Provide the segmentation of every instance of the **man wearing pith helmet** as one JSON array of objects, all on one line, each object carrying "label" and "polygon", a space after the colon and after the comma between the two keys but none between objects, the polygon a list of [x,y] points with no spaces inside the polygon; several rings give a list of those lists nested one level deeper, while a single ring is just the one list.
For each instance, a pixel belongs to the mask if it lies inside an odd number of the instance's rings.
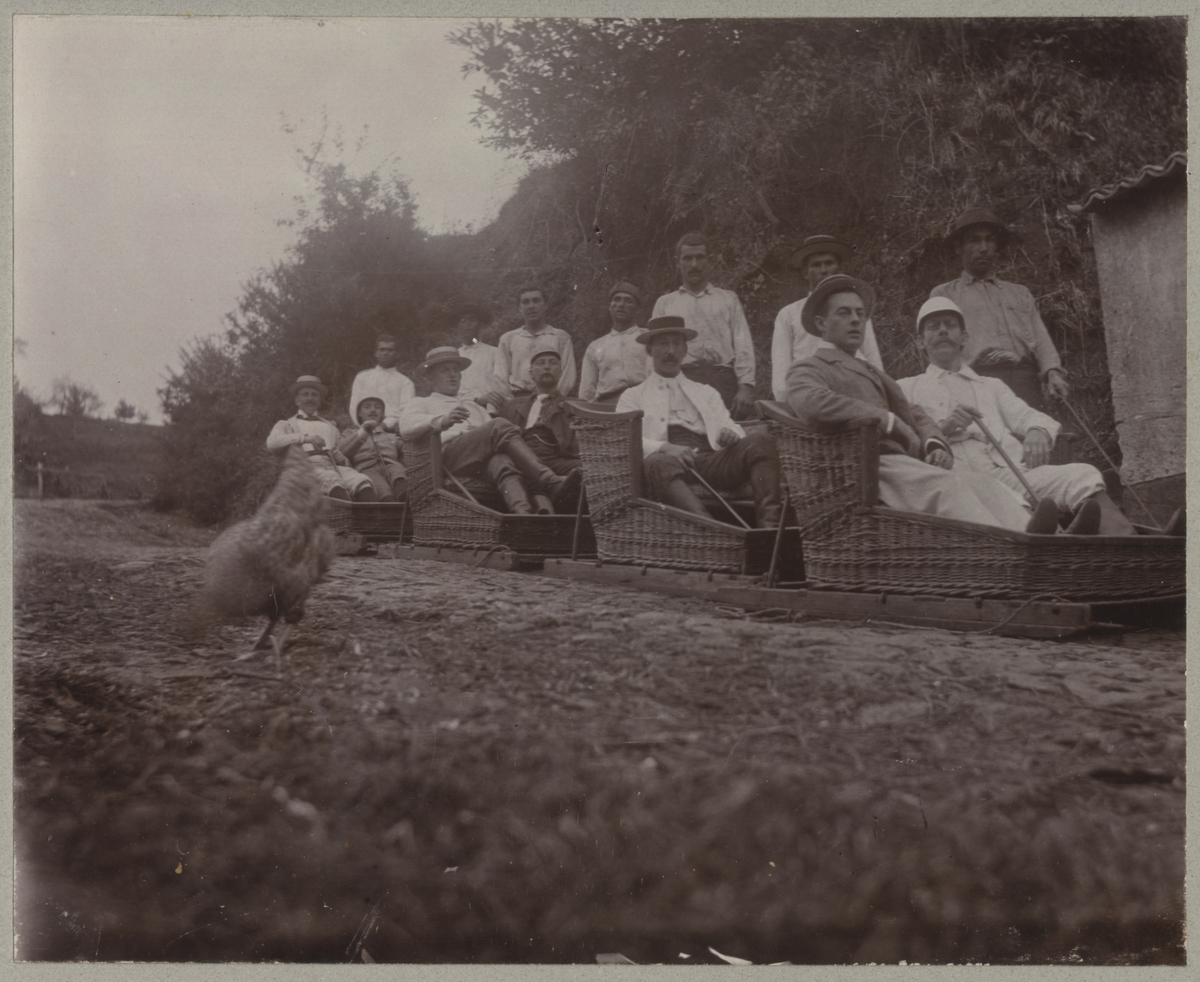
[{"label": "man wearing pith helmet", "polygon": [[645,380],[650,370],[650,362],[645,348],[638,340],[644,330],[636,322],[637,312],[642,302],[642,296],[637,287],[628,281],[620,281],[612,287],[609,294],[608,318],[610,331],[590,343],[585,353],[582,365],[579,398],[590,402],[615,403],[624,390]]},{"label": "man wearing pith helmet", "polygon": [[[938,425],[952,451],[956,467],[991,476],[1021,494],[1025,484],[1005,459],[1005,453],[1039,498],[1050,498],[1062,512],[1073,516],[1067,531],[1077,534],[1135,535],[1133,526],[1109,496],[1099,470],[1087,463],[1052,465],[1048,461],[1061,424],[1029,406],[998,379],[981,376],[966,363],[963,353],[969,338],[962,312],[954,301],[939,296],[926,301],[917,315],[917,341],[931,360],[924,374],[897,381],[909,401],[923,408]],[[988,440],[989,432],[999,443],[1003,453]]]},{"label": "man wearing pith helmet", "polygon": [[[782,308],[776,316],[772,346],[772,391],[776,400],[782,402],[787,398],[787,373],[793,365],[814,353],[818,340],[802,327],[801,316],[809,294],[827,277],[843,272],[854,251],[853,246],[830,235],[820,234],[807,237],[789,259],[789,264],[805,282],[806,296]],[[871,322],[868,319],[862,344],[856,356],[869,362],[879,369],[883,367]]]},{"label": "man wearing pith helmet", "polygon": [[1070,388],[1059,355],[1040,316],[1032,294],[1026,287],[996,277],[999,254],[1015,236],[991,209],[978,207],[960,213],[945,243],[961,262],[963,272],[958,278],[933,288],[929,297],[945,297],[954,301],[963,313],[970,339],[963,353],[966,360],[979,374],[1000,379],[1029,405],[1038,410],[1046,410],[1046,395],[1056,398],[1069,398]]},{"label": "man wearing pith helmet", "polygon": [[888,507],[1034,533],[1051,534],[1058,528],[1058,509],[1048,500],[1033,513],[1020,495],[989,476],[958,469],[943,433],[921,407],[911,404],[894,380],[872,365],[855,357],[876,295],[867,283],[849,276],[839,275],[825,279],[812,293],[802,315],[804,328],[821,339],[815,354],[794,366],[788,374],[788,406],[811,429],[830,431],[864,419],[877,419],[881,432],[878,478],[880,501]]},{"label": "man wearing pith helmet", "polygon": [[653,361],[653,370],[644,382],[625,391],[617,402],[617,412],[641,411],[644,473],[650,497],[692,513],[712,517],[688,484],[689,471],[700,476],[717,490],[735,490],[749,480],[753,491],[757,524],[761,528],[777,528],[782,516],[780,468],[774,440],[765,428],[758,427],[747,433],[730,415],[717,389],[693,380],[681,373],[689,342],[696,338],[696,332],[687,328],[682,317],[666,316],[651,319],[641,339]]}]

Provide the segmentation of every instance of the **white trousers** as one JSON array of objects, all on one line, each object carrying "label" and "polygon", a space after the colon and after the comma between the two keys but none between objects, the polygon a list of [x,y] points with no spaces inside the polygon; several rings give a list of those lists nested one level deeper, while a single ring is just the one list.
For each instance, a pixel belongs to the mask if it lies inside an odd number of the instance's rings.
[{"label": "white trousers", "polygon": [[884,454],[880,456],[879,477],[880,499],[888,507],[1000,527],[1016,531],[1024,531],[1032,512],[1022,497],[993,478],[959,466],[949,471],[902,454]]},{"label": "white trousers", "polygon": [[365,487],[372,486],[370,479],[347,465],[335,465],[327,454],[315,454],[308,457],[309,462],[315,467],[322,494],[327,495],[339,488],[347,492],[351,499]]},{"label": "white trousers", "polygon": [[[1039,499],[1049,497],[1062,509],[1073,512],[1089,497],[1107,489],[1102,476],[1094,466],[1084,463],[1072,463],[1060,465],[1046,465],[1022,471]],[[1019,480],[1008,466],[996,462],[985,445],[976,440],[965,440],[954,444],[955,466],[992,477],[1022,495],[1026,492]],[[1020,467],[1022,462],[1014,458],[1014,462]]]}]

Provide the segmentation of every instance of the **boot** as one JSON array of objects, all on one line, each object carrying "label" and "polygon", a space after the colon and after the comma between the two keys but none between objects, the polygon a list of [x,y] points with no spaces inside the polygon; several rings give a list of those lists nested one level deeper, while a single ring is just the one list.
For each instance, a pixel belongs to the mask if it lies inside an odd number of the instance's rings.
[{"label": "boot", "polygon": [[682,510],[707,517],[711,517],[709,511],[686,483],[681,478],[670,481],[664,490],[663,497],[664,503],[671,505]]},{"label": "boot", "polygon": [[1100,509],[1101,515],[1098,534],[1103,535],[1137,535],[1136,530],[1133,525],[1107,493],[1102,491],[1092,496],[1092,500],[1096,501]]},{"label": "boot", "polygon": [[782,504],[780,498],[780,486],[781,482],[778,461],[774,459],[766,459],[753,464],[750,470],[750,480],[754,494],[757,528],[777,529],[782,516]]},{"label": "boot", "polygon": [[550,497],[554,508],[559,512],[570,511],[574,504],[575,496],[581,484],[582,476],[578,469],[565,476],[558,476],[540,460],[523,440],[513,438],[503,449],[526,480],[528,486],[546,492]]},{"label": "boot", "polygon": [[368,484],[362,487],[354,496],[354,502],[370,503],[377,502],[380,498],[373,485]]},{"label": "boot", "polygon": [[1083,502],[1072,521],[1066,529],[1066,534],[1083,535],[1094,535],[1098,532],[1102,517],[1100,504],[1092,497]]},{"label": "boot", "polygon": [[535,513],[539,515],[551,515],[555,514],[555,510],[550,499],[545,494],[538,492],[530,495],[530,500]]},{"label": "boot", "polygon": [[511,514],[520,515],[529,515],[533,513],[533,509],[521,478],[517,475],[510,475],[500,478],[497,482],[497,487],[504,499],[507,509]]},{"label": "boot", "polygon": [[1044,498],[1039,501],[1030,520],[1026,527],[1025,532],[1029,534],[1039,534],[1052,535],[1057,531],[1059,520],[1059,510],[1056,504],[1049,498]]}]

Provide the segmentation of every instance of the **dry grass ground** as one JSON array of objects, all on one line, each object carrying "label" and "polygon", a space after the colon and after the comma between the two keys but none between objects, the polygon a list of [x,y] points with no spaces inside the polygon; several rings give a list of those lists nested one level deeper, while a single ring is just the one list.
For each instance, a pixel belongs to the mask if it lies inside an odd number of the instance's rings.
[{"label": "dry grass ground", "polygon": [[617,951],[638,962],[715,962],[707,947],[753,961],[1183,963],[1184,647],[1183,635],[1153,631],[1074,644],[822,622],[786,625],[728,618],[699,602],[432,562],[341,558],[313,597],[278,678],[270,655],[235,664],[259,626],[225,627],[202,643],[181,641],[174,630],[199,578],[207,534],[151,513],[78,502],[17,501],[15,696],[18,956],[26,959],[307,960],[593,962],[597,954]]}]

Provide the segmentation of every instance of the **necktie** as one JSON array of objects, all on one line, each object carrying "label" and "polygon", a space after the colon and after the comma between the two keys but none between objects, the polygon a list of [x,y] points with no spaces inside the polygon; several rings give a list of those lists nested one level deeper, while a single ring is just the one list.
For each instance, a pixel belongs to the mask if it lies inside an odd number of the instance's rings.
[{"label": "necktie", "polygon": [[543,406],[549,397],[549,394],[544,393],[538,395],[535,399],[531,408],[526,424],[525,429],[528,430],[536,426],[540,418]]}]

